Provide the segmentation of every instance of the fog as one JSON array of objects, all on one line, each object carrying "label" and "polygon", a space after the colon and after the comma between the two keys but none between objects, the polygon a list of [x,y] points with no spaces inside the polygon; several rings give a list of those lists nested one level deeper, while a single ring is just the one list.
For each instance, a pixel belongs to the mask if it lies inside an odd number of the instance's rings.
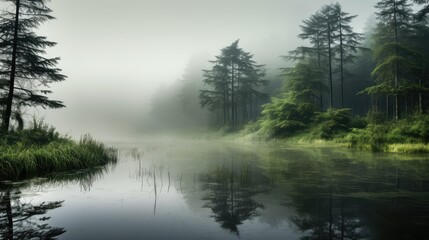
[{"label": "fog", "polygon": [[[48,51],[49,56],[61,56],[60,67],[68,78],[65,82],[52,85],[53,93],[52,98],[64,101],[68,108],[56,110],[37,109],[36,115],[45,117],[46,122],[56,126],[58,130],[74,137],[89,133],[99,138],[112,139],[134,133],[146,123],[152,97],[161,86],[173,85],[182,78],[188,65],[195,56],[209,56],[209,60],[219,53],[220,49],[239,39],[241,48],[254,54],[255,61],[267,65],[267,70],[276,70],[285,64],[279,57],[301,44],[296,36],[299,32],[301,21],[331,1],[321,0],[306,1],[296,0],[289,1],[279,0],[254,1],[242,0],[218,0],[214,1],[200,0],[129,0],[115,1],[111,0],[95,1],[81,0],[65,1],[53,0],[49,5],[53,10],[53,14],[57,19],[43,25],[40,29],[40,34],[59,44]],[[359,15],[352,24],[357,32],[362,32],[366,21],[374,11],[375,0],[365,0],[359,1],[343,0],[338,2],[343,5],[344,11]]]}]

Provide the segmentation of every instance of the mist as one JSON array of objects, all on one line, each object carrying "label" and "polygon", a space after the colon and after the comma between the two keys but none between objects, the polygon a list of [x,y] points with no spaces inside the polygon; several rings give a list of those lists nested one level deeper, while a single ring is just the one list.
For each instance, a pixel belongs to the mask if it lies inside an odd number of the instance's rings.
[{"label": "mist", "polygon": [[[103,2],[76,0],[74,1],[54,1],[50,4],[56,20],[43,25],[40,29],[41,34],[58,43],[56,47],[48,50],[49,56],[62,56],[59,66],[68,77],[67,81],[52,85],[53,94],[51,98],[65,101],[66,109],[50,110],[38,109],[35,115],[44,116],[46,121],[54,125],[61,131],[76,138],[85,133],[91,133],[98,137],[109,138],[119,135],[126,135],[142,128],[150,113],[152,99],[161,86],[172,86],[181,80],[194,56],[207,56],[202,66],[214,58],[221,48],[238,39],[242,48],[252,53],[257,62],[266,65],[267,70],[275,75],[278,69],[286,64],[279,56],[285,55],[301,43],[297,36],[300,30],[299,26],[303,20],[323,6],[332,2],[320,0],[309,2],[303,1],[197,1],[141,1],[133,0],[117,1],[107,0]],[[374,1],[339,1],[348,12],[359,15],[352,24],[356,32],[362,32],[367,19],[373,12]]]}]

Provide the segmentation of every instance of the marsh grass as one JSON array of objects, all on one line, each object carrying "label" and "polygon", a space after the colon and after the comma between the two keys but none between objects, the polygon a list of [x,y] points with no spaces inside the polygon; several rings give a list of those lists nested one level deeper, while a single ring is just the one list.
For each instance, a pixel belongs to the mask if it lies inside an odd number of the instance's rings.
[{"label": "marsh grass", "polygon": [[14,180],[38,176],[59,172],[83,169],[104,165],[110,162],[117,160],[117,155],[115,151],[94,140],[91,136],[87,135],[83,136],[80,141],[76,142],[67,137],[63,137],[55,131],[55,129],[41,122],[34,121],[33,126],[29,129],[18,132],[12,132],[0,138],[0,180]]},{"label": "marsh grass", "polygon": [[427,144],[391,144],[387,146],[388,151],[387,149],[388,152],[397,153],[429,153],[429,145]]}]

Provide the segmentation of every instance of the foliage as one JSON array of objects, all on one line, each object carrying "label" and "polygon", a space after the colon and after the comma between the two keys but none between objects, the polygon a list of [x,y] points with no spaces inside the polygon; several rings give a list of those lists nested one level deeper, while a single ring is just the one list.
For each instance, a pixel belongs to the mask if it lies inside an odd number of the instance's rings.
[{"label": "foliage", "polygon": [[313,134],[319,138],[324,139],[331,139],[334,135],[339,133],[348,131],[352,122],[352,115],[350,109],[334,109],[330,108],[325,112],[321,112],[316,114],[317,123],[316,127],[313,131]]},{"label": "foliage", "polygon": [[416,3],[421,5],[425,4],[418,12],[416,16],[416,19],[422,21],[426,19],[427,15],[428,13],[429,15],[429,0],[412,0]]},{"label": "foliage", "polygon": [[314,115],[314,108],[313,104],[309,103],[298,103],[292,99],[288,98],[273,98],[271,103],[267,104],[263,106],[262,117],[260,123],[262,130],[267,133],[274,137],[281,137],[290,136],[299,131],[308,128]]},{"label": "foliage", "polygon": [[[263,65],[259,65],[252,59],[253,55],[238,47],[238,40],[230,45],[222,49],[220,55],[216,56],[216,60],[211,62],[214,66],[209,70],[204,70],[204,82],[207,88],[200,91],[200,98],[201,106],[208,109],[213,112],[217,112],[217,115],[222,115],[223,119],[223,125],[229,125],[235,126],[240,122],[245,123],[252,120],[256,100],[263,98],[266,95],[262,93],[257,89],[268,84],[263,78],[265,75],[265,70]],[[239,108],[241,109],[241,117],[239,113]]]},{"label": "foliage", "polygon": [[366,88],[365,92],[369,94],[383,94],[387,96],[395,96],[395,118],[399,120],[401,111],[400,104],[402,104],[400,97],[405,96],[421,86],[416,82],[416,74],[421,72],[423,56],[416,50],[414,44],[416,42],[411,40],[411,36],[415,35],[413,27],[411,6],[407,0],[385,0],[377,2],[376,6],[378,10],[377,17],[379,21],[375,30],[374,39],[374,58],[378,63],[372,72],[372,76],[375,80],[376,85]]},{"label": "foliage", "polygon": [[4,145],[9,145],[20,144],[26,147],[31,147],[32,145],[36,145],[40,146],[48,144],[55,141],[58,142],[62,142],[69,141],[69,139],[65,137],[61,137],[59,133],[55,129],[55,128],[46,123],[42,120],[38,120],[34,117],[32,124],[30,128],[19,131],[12,131],[6,134],[0,138],[0,143]]},{"label": "foliage", "polygon": [[15,10],[19,12],[16,18],[16,12],[3,11],[0,21],[0,47],[1,51],[0,64],[0,102],[4,109],[2,128],[8,131],[12,108],[19,108],[22,106],[39,106],[53,108],[60,108],[64,107],[63,102],[49,99],[47,95],[53,92],[48,88],[51,83],[63,81],[66,77],[57,66],[59,58],[49,58],[45,56],[45,48],[56,46],[56,43],[50,41],[45,37],[37,35],[35,31],[42,24],[55,18],[51,16],[52,10],[46,5],[47,1],[43,0],[5,0],[13,5]]},{"label": "foliage", "polygon": [[0,140],[0,179],[18,179],[48,174],[55,172],[83,169],[103,165],[112,161],[116,161],[116,155],[114,150],[106,147],[101,143],[94,141],[90,135],[83,136],[78,143],[66,137],[63,137],[51,127],[43,122],[34,120],[32,128],[16,132],[11,132],[4,136]]},{"label": "foliage", "polygon": [[377,110],[378,109],[372,108],[368,111],[368,112],[365,118],[366,122],[367,122],[370,124],[381,124],[387,120],[386,118],[386,114]]},{"label": "foliage", "polygon": [[[422,114],[416,114],[408,118],[395,122],[370,123],[365,129],[354,129],[343,139],[353,147],[359,147],[368,148],[374,151],[387,151],[387,148],[392,147],[388,145],[397,146],[400,144],[420,144],[427,145],[429,142],[429,116]],[[403,149],[402,145],[401,149]]]}]

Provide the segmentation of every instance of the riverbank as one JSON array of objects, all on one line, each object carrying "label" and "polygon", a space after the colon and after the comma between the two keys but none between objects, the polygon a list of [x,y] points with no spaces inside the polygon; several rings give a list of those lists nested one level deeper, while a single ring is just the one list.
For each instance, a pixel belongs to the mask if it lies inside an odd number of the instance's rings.
[{"label": "riverbank", "polygon": [[0,138],[0,180],[15,180],[42,176],[54,173],[67,171],[85,169],[104,165],[117,160],[117,155],[115,150],[108,148],[103,144],[94,140],[88,135],[82,137],[79,141],[75,141],[58,133],[51,127],[41,124],[37,124],[30,129],[23,130],[18,132],[12,132]]},{"label": "riverbank", "polygon": [[249,124],[235,131],[227,128],[223,128],[216,132],[201,135],[201,138],[208,139],[217,139],[238,141],[261,142],[282,142],[290,144],[337,147],[374,152],[399,153],[407,154],[420,153],[429,153],[428,135],[429,131],[429,118],[426,116],[420,116],[397,121],[390,121],[375,123],[368,123],[361,119],[358,124],[352,122],[347,128],[342,123],[342,128],[335,127],[340,123],[334,123],[328,124],[325,122],[313,125],[310,128],[287,135],[275,137],[260,127],[260,122]]}]

